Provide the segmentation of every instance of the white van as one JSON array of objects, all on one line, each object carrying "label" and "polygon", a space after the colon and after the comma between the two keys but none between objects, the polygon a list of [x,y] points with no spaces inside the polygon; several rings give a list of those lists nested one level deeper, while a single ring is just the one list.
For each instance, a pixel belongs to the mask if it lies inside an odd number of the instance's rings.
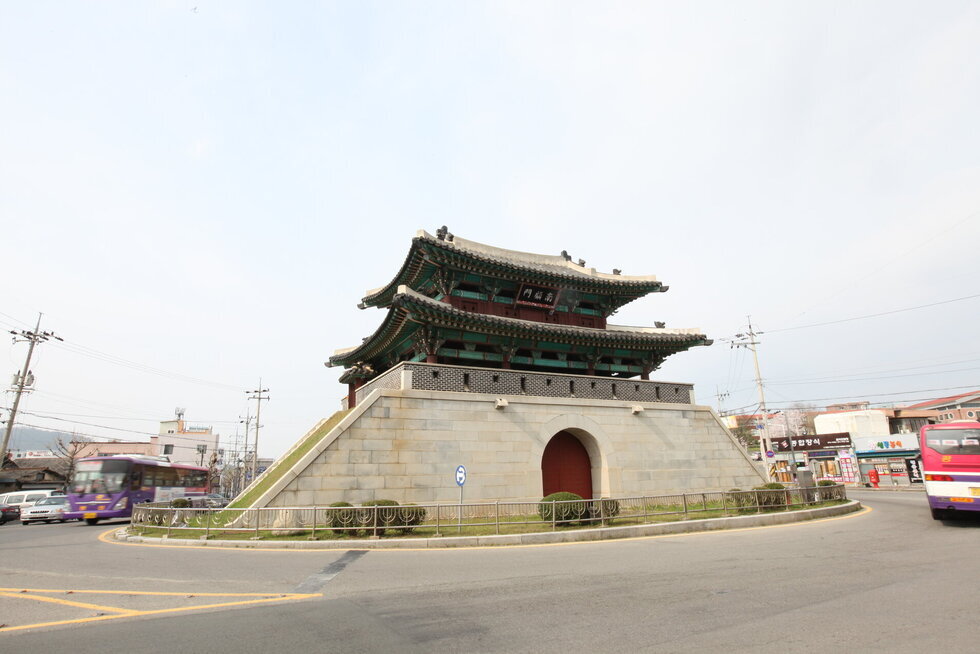
[{"label": "white van", "polygon": [[16,504],[20,506],[21,511],[34,504],[37,500],[55,495],[60,496],[66,494],[62,491],[53,489],[39,489],[37,490],[25,490],[10,492],[0,495],[0,504]]}]

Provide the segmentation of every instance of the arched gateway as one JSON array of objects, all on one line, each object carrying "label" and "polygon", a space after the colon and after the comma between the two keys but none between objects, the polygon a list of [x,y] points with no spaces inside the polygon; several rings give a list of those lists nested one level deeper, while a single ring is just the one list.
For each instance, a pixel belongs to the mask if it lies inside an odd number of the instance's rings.
[{"label": "arched gateway", "polygon": [[593,497],[591,460],[588,452],[579,439],[568,431],[561,431],[551,438],[542,455],[542,483],[544,496],[561,491],[574,493],[589,500]]}]

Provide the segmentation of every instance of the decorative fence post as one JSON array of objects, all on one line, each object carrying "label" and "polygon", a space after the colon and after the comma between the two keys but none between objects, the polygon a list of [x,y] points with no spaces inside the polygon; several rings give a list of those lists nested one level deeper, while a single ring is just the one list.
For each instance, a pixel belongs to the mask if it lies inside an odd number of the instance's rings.
[{"label": "decorative fence post", "polygon": [[682,493],[683,512],[686,520],[687,518],[688,520],[688,504],[687,497],[686,493]]},{"label": "decorative fence post", "polygon": [[317,518],[317,508],[314,504],[313,511],[312,530],[310,540],[316,540]]},{"label": "decorative fence post", "polygon": [[498,536],[500,533],[500,522],[499,517],[500,519],[499,508],[499,500],[495,500],[495,532]]},{"label": "decorative fence post", "polygon": [[205,509],[207,513],[207,518],[206,529],[205,540],[208,540],[210,537],[211,519],[212,509]]}]

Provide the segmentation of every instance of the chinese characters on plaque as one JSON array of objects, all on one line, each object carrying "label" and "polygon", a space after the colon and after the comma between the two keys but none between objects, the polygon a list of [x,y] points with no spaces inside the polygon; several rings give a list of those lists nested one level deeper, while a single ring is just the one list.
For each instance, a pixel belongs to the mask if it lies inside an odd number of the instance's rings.
[{"label": "chinese characters on plaque", "polygon": [[516,299],[516,303],[544,307],[553,308],[558,300],[559,290],[554,288],[527,284],[523,284],[520,288]]}]

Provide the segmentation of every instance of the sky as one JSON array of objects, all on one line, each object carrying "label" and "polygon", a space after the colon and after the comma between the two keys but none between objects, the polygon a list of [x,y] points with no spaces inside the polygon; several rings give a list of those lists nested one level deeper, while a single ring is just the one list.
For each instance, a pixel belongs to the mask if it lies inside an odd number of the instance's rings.
[{"label": "sky", "polygon": [[[973,2],[209,2],[0,2],[0,251],[6,273],[0,286],[0,328],[49,330],[65,339],[38,345],[32,364],[37,389],[22,400],[18,423],[111,438],[146,439],[181,406],[189,423],[211,425],[230,446],[254,403],[245,391],[265,387],[259,455],[278,456],[338,405],[346,390],[324,363],[334,350],[355,345],[379,326],[385,313],[355,308],[365,292],[394,278],[417,230],[446,226],[458,236],[501,247],[553,255],[564,250],[604,272],[658,276],[671,290],[630,303],[610,320],[616,324],[700,328],[716,343],[670,357],[653,379],[694,383],[698,401],[726,411],[752,412],[759,405],[751,353],[727,341],[753,324],[767,401],[772,409],[864,399],[877,403],[909,403],[980,388],[980,264],[980,4]],[[27,344],[4,341],[0,346],[3,383],[23,365]]]}]

